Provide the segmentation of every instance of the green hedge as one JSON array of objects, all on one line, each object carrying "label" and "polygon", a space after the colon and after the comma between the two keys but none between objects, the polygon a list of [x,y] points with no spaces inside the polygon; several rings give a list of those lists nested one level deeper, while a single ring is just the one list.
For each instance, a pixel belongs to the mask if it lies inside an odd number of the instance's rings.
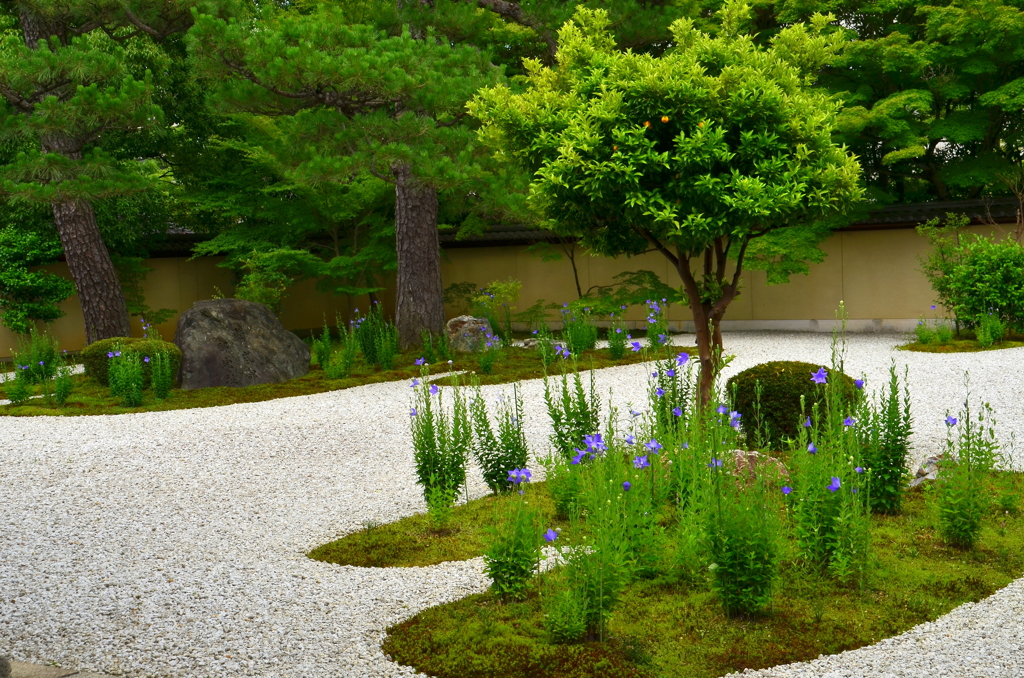
[{"label": "green hedge", "polygon": [[[158,339],[133,338],[129,337],[115,337],[94,342],[81,351],[80,357],[84,366],[86,375],[104,385],[109,385],[108,374],[109,358],[107,354],[119,349],[123,352],[135,353],[145,357],[151,357],[162,351],[170,357],[174,377],[176,382],[182,355],[181,351],[175,344]],[[143,363],[144,388],[150,384],[151,363]]]},{"label": "green hedge", "polygon": [[[752,444],[757,427],[767,424],[769,432],[770,449],[776,451],[785,449],[784,438],[797,436],[801,417],[800,397],[804,395],[806,412],[810,414],[813,403],[820,402],[819,408],[824,408],[825,384],[815,384],[810,377],[822,366],[796,361],[775,361],[754,366],[731,377],[727,383],[727,392],[732,395],[735,389],[733,408],[743,415],[743,426]],[[858,392],[851,377],[841,373],[837,374],[826,368],[829,380],[840,378],[846,401],[851,405],[857,401]],[[759,380],[762,387],[759,418],[755,410],[756,396],[756,384]]]}]

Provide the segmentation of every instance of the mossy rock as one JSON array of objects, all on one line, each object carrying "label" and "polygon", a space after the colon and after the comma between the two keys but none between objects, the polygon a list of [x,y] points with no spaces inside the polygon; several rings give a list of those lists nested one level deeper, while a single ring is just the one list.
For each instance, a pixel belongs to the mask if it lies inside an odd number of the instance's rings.
[{"label": "mossy rock", "polygon": [[[743,415],[744,430],[748,433],[748,440],[753,441],[754,432],[764,425],[768,427],[770,449],[776,451],[785,449],[784,438],[796,438],[800,424],[801,410],[800,397],[804,396],[806,414],[810,414],[815,403],[819,403],[819,410],[824,408],[826,385],[815,383],[810,376],[822,366],[796,361],[773,361],[752,367],[731,377],[727,383],[727,392],[734,395],[733,407]],[[825,367],[830,382],[838,378],[845,403],[851,407],[857,402],[859,392],[854,385],[854,379],[843,373],[836,373]],[[761,383],[760,419],[756,409],[756,382]]]},{"label": "mossy rock", "polygon": [[[175,344],[158,339],[123,337],[115,337],[94,342],[83,349],[80,354],[86,375],[105,386],[109,385],[108,372],[109,360],[108,353],[118,350],[128,353],[134,353],[144,357],[152,357],[161,352],[165,353],[169,356],[173,375],[176,383],[182,356],[182,352]],[[143,363],[144,388],[150,385],[151,363]]]}]

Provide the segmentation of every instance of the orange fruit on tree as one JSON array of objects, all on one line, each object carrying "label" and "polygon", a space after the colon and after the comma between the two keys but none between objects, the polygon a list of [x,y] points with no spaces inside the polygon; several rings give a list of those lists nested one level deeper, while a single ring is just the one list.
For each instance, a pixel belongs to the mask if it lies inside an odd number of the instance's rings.
[{"label": "orange fruit on tree", "polygon": [[664,123],[668,123],[669,121],[669,117],[667,116],[662,116],[661,118],[661,122]]},{"label": "orange fruit on tree", "polygon": [[645,128],[649,128],[651,123],[649,121],[645,121],[643,124],[643,125]]}]

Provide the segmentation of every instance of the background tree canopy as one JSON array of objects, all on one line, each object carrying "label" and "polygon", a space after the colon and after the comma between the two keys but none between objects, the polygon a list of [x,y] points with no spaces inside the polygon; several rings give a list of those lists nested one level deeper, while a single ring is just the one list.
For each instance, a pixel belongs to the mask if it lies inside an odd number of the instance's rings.
[{"label": "background tree canopy", "polygon": [[[814,246],[833,229],[873,206],[1008,195],[1020,188],[1024,99],[1024,16],[1019,1],[963,0],[935,3],[851,0],[751,2],[750,11],[724,10],[720,0],[431,0],[318,0],[254,5],[240,0],[40,1],[0,4],[0,255],[5,267],[0,289],[3,323],[16,329],[56,318],[70,287],[33,269],[66,256],[95,335],[126,332],[126,314],[145,308],[144,300],[117,301],[129,262],[170,228],[210,234],[195,254],[224,254],[241,287],[276,304],[292,282],[309,277],[334,294],[374,294],[382,288],[381,272],[406,269],[396,248],[396,221],[474,233],[500,222],[542,226],[545,212],[525,203],[530,170],[495,163],[473,140],[476,122],[463,116],[465,105],[479,86],[505,81],[511,93],[521,93],[533,63],[559,69],[559,29],[580,9],[603,9],[613,36],[606,49],[654,60],[682,47],[670,29],[681,18],[708,36],[747,35],[753,45],[770,46],[801,74],[803,87],[841,103],[830,126],[832,139],[860,158],[865,200],[856,208],[806,218],[800,229],[783,228],[749,243],[744,266],[767,269],[770,282],[781,282],[823,256]],[[315,98],[345,81],[333,51],[345,36],[356,36],[395,64],[412,53],[435,54],[434,61],[411,62],[405,73],[406,96],[346,112]],[[727,217],[701,203],[704,186],[677,192],[664,204],[653,193],[632,195],[626,217],[682,222],[693,235]],[[601,253],[633,253],[655,246],[637,232],[598,235],[593,231],[584,244]],[[418,336],[417,327],[437,328],[441,296],[432,282],[423,314],[407,312],[406,343]],[[611,184],[628,180],[610,160],[595,161],[587,191],[607,191],[596,204],[612,200]],[[810,22],[815,11],[833,15],[794,45],[792,27]],[[750,183],[744,195],[752,211],[785,197],[765,194]],[[630,113],[654,118],[647,135],[667,134],[672,125],[639,108]],[[404,195],[404,184],[418,209],[396,209],[396,198]],[[303,56],[302,45],[318,40],[320,54]],[[445,78],[429,65],[440,59],[446,50]],[[396,92],[381,80],[363,92]],[[695,207],[678,220],[675,199]],[[667,137],[651,147],[651,161],[664,150]],[[309,97],[280,96],[298,85]],[[579,129],[581,150],[593,128]],[[641,138],[624,135],[624,149]]]}]

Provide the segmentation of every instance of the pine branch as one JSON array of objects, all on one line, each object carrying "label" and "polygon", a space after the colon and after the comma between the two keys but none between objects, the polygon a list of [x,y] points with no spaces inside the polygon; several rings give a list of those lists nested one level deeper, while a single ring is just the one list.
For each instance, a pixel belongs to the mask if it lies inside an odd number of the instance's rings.
[{"label": "pine branch", "polygon": [[548,58],[549,64],[554,62],[558,46],[557,41],[552,32],[535,18],[525,12],[517,3],[506,0],[476,0],[478,7],[489,10],[508,20],[525,27],[530,28],[536,32],[547,45]]}]

